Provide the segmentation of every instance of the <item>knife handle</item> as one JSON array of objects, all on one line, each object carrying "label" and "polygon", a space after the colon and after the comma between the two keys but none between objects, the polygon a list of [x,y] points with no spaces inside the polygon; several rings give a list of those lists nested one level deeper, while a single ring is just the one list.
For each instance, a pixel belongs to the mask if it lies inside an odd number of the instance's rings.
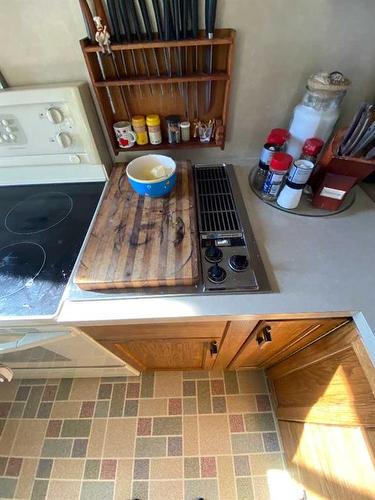
[{"label": "knife handle", "polygon": [[181,18],[182,38],[182,39],[186,40],[188,36],[188,31],[189,13],[188,4],[189,0],[181,0],[182,4]]},{"label": "knife handle", "polygon": [[171,38],[171,14],[169,0],[163,0],[163,16],[164,28],[163,33],[164,37],[163,37],[165,41],[169,41]]},{"label": "knife handle", "polygon": [[152,0],[152,1],[154,12],[157,28],[159,40],[162,40],[163,38],[163,28],[160,10],[160,6],[159,5],[158,0]]},{"label": "knife handle", "polygon": [[115,41],[119,43],[120,41],[120,29],[119,25],[118,20],[115,3],[115,0],[107,0],[108,10],[111,23],[113,29],[113,33]]},{"label": "knife handle", "polygon": [[128,15],[127,14],[125,6],[125,1],[123,0],[119,0],[119,7],[124,34],[125,39],[127,43],[131,43],[132,41],[132,35],[131,28]]},{"label": "knife handle", "polygon": [[206,0],[205,6],[206,26],[206,32],[207,38],[213,38],[214,34],[216,18],[217,2],[217,0]]},{"label": "knife handle", "polygon": [[198,38],[199,17],[198,4],[198,0],[191,0],[191,12],[192,30],[192,34],[193,38]]},{"label": "knife handle", "polygon": [[179,8],[179,0],[173,0],[173,11],[172,16],[173,20],[173,24],[175,39],[178,40],[180,39],[180,27]]},{"label": "knife handle", "polygon": [[137,40],[141,42],[142,38],[139,19],[135,8],[134,1],[135,0],[127,0],[127,4],[129,16],[129,18],[133,26],[136,37]]},{"label": "knife handle", "polygon": [[152,29],[150,19],[145,1],[146,0],[138,0],[141,11],[141,12],[146,33],[146,36],[149,41],[152,41]]},{"label": "knife handle", "polygon": [[96,28],[90,8],[86,0],[79,0],[81,9],[84,19],[87,30],[88,36],[91,41],[95,41]]}]

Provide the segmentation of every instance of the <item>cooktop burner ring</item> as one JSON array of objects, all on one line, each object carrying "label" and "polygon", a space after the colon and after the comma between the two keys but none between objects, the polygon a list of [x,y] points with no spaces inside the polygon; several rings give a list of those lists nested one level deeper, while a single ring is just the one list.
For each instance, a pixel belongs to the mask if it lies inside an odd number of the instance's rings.
[{"label": "cooktop burner ring", "polygon": [[[34,281],[41,272],[44,267],[46,260],[46,253],[43,247],[37,243],[24,241],[10,244],[0,248],[0,290],[6,290],[6,293],[0,294],[0,300],[11,296],[19,292],[25,288],[31,287]],[[11,249],[18,247],[15,254],[12,255]],[[21,270],[25,275],[15,273],[17,269]],[[33,258],[34,262],[28,262],[26,258]],[[20,252],[19,248],[22,244],[24,246]],[[21,262],[16,262],[18,257]]]},{"label": "cooktop burner ring", "polygon": [[13,207],[8,212],[5,217],[5,226],[8,231],[14,234],[21,235],[30,235],[44,232],[56,226],[66,219],[70,214],[73,208],[73,201],[70,195],[57,191],[51,191],[44,193],[32,195],[20,201]]}]

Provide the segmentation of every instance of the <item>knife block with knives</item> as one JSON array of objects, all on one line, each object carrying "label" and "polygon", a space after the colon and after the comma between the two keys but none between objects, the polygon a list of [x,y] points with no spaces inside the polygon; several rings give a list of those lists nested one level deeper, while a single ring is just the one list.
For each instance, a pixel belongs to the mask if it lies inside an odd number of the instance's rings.
[{"label": "knife block with knives", "polygon": [[321,180],[325,173],[329,173],[337,175],[342,175],[352,177],[356,179],[356,184],[359,183],[375,171],[375,159],[371,160],[364,159],[366,157],[358,157],[339,155],[339,147],[348,129],[340,129],[336,134],[326,149],[320,160],[317,168],[312,179],[314,186],[318,184]]},{"label": "knife block with knives", "polygon": [[[205,0],[205,30],[199,30],[199,0],[152,0],[152,10],[144,0],[94,0],[94,8],[90,8],[87,0],[79,0],[87,29],[88,37],[80,41],[81,46],[97,101],[115,154],[120,152],[112,126],[116,121],[131,120],[132,116],[139,115],[158,114],[161,118],[163,141],[160,145],[135,145],[132,150],[169,149],[199,147],[219,147],[224,150],[228,116],[235,41],[235,31],[231,29],[215,29],[216,0]],[[190,121],[192,138],[194,120],[208,121],[216,118],[221,128],[211,142],[200,143],[198,139],[171,145],[167,140],[167,124],[164,118],[169,115],[178,115],[182,121]],[[99,16],[110,35],[110,51],[105,54],[96,41],[95,16]]]}]

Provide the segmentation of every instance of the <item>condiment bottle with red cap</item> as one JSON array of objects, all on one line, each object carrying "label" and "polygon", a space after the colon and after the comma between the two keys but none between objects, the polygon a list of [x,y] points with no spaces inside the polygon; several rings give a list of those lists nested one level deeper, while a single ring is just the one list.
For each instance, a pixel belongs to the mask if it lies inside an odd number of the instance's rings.
[{"label": "condiment bottle with red cap", "polygon": [[276,129],[272,129],[267,139],[267,143],[272,143],[277,145],[282,148],[285,146],[290,136],[290,134],[288,130],[280,128],[274,128]]},{"label": "condiment bottle with red cap", "polygon": [[324,141],[318,138],[310,138],[305,141],[303,148],[302,155],[300,159],[305,160],[311,161],[314,165],[316,164],[318,155],[319,155],[324,145]]},{"label": "condiment bottle with red cap", "polygon": [[263,187],[262,194],[262,198],[268,201],[275,201],[281,188],[283,180],[289,169],[292,162],[293,162],[293,158],[291,155],[281,152],[276,152],[272,157],[267,177]]}]

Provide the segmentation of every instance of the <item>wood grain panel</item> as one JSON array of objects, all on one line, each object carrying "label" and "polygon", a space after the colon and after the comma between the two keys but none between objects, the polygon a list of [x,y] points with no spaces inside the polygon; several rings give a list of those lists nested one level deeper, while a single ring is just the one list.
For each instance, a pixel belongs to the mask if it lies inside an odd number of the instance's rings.
[{"label": "wood grain panel", "polygon": [[[88,290],[121,289],[140,287],[185,285],[195,285],[199,278],[194,190],[191,166],[188,162],[180,162],[177,167],[177,183],[171,194],[163,198],[151,198],[138,196],[131,188],[127,179],[124,164],[113,169],[107,190],[82,257],[75,281],[79,287]],[[178,229],[183,226],[183,238],[179,238]]]},{"label": "wood grain panel", "polygon": [[277,401],[277,414],[280,419],[289,420],[332,424],[355,425],[359,424],[371,426],[375,424],[375,400],[371,387],[353,346],[358,337],[353,322],[318,341],[267,371],[267,375],[271,378]]},{"label": "wood grain panel", "polygon": [[258,320],[245,320],[241,321],[233,321],[229,322],[223,337],[220,351],[215,362],[215,369],[224,369],[228,368],[232,360],[258,324]]},{"label": "wood grain panel", "polygon": [[[277,321],[262,321],[231,363],[230,368],[251,367],[268,367],[289,356],[328,332],[347,322],[347,318],[339,318],[335,319],[327,319],[319,320],[309,319]],[[265,328],[269,328],[271,337],[271,341],[260,345],[258,344],[258,340]]]},{"label": "wood grain panel", "polygon": [[133,340],[121,343],[119,342],[103,341],[99,342],[105,347],[109,349],[126,362],[135,366],[141,371],[148,370],[170,370],[179,369],[183,370],[208,369],[212,367],[214,360],[209,351],[210,343],[216,341],[219,347],[220,339],[210,338],[212,339],[172,340]]},{"label": "wood grain panel", "polygon": [[369,500],[375,497],[375,475],[370,451],[360,428],[356,427],[343,427],[280,421],[279,425],[288,466],[293,470],[297,469],[297,474],[301,487],[305,490],[307,499],[354,500]]},{"label": "wood grain panel", "polygon": [[145,339],[179,339],[183,338],[188,339],[221,338],[224,332],[227,323],[223,321],[215,322],[198,322],[176,323],[161,323],[133,325],[114,325],[91,327],[85,326],[80,329],[92,337],[97,340],[117,341]]}]

